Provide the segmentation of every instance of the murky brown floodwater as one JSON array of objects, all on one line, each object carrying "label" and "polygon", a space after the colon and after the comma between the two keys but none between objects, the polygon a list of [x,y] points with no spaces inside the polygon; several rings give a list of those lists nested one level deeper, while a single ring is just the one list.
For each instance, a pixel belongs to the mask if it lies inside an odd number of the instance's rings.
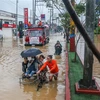
[{"label": "murky brown floodwater", "polygon": [[22,67],[21,65],[23,60],[20,55],[21,51],[32,47],[26,47],[26,48],[19,42],[23,42],[21,41],[17,42],[14,38],[12,39],[4,39],[3,43],[0,44],[0,100],[64,100],[65,96],[65,51],[64,53],[65,47],[65,39],[64,41],[63,36],[55,34],[50,37],[50,43],[45,46],[41,47],[36,47],[42,50],[45,56],[49,54],[54,54],[54,45],[58,39],[59,41],[60,39],[62,46],[63,44],[63,54],[62,52],[61,56],[54,56],[54,57],[57,61],[60,69],[58,81],[54,81],[50,83],[43,85],[43,86],[37,93],[36,88],[37,88],[36,85],[33,84],[29,85],[31,84],[24,85],[19,83],[19,78],[20,78],[22,74],[21,67]]},{"label": "murky brown floodwater", "polygon": [[[94,76],[96,79],[100,87],[100,63],[96,58],[95,56],[94,58],[94,63],[93,72]],[[100,36],[95,36],[95,44],[97,48],[99,51],[100,53]]]}]

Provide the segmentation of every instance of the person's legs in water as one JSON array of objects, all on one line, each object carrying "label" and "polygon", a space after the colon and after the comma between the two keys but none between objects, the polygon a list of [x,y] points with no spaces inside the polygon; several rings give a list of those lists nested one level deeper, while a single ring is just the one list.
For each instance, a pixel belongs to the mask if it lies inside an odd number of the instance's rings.
[{"label": "person's legs in water", "polygon": [[54,52],[55,56],[57,54],[57,50],[55,46],[55,54]]},{"label": "person's legs in water", "polygon": [[53,75],[54,79],[57,80],[58,78],[58,73],[57,73]]},{"label": "person's legs in water", "polygon": [[49,81],[52,81],[53,78],[53,74],[50,73],[49,77]]},{"label": "person's legs in water", "polygon": [[52,81],[53,78],[53,76],[56,81],[58,78],[58,73],[52,74],[51,72],[49,76],[49,81]]}]

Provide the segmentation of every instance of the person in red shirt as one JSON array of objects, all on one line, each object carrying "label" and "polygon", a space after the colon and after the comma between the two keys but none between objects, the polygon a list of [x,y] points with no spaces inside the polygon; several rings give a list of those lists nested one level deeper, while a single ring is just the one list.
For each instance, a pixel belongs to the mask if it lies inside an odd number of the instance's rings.
[{"label": "person in red shirt", "polygon": [[37,73],[38,74],[48,66],[49,70],[48,73],[50,73],[49,80],[52,81],[53,76],[56,81],[57,79],[59,70],[57,64],[56,60],[52,59],[52,55],[48,55],[47,60],[39,70]]},{"label": "person in red shirt", "polygon": [[41,20],[38,24],[38,26],[42,26],[42,22]]}]

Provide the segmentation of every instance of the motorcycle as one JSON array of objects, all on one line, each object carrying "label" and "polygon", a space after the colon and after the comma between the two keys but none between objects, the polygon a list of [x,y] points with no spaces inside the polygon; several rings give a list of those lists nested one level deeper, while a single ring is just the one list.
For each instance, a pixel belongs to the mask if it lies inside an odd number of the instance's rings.
[{"label": "motorcycle", "polygon": [[62,50],[62,47],[60,46],[56,46],[55,49],[55,55],[60,55]]}]

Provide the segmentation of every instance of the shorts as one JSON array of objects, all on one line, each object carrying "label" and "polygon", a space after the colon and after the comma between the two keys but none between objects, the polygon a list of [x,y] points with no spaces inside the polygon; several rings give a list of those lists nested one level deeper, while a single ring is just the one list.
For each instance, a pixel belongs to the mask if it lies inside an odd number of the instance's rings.
[{"label": "shorts", "polygon": [[53,76],[58,77],[58,72],[56,73],[49,73],[49,76]]}]

